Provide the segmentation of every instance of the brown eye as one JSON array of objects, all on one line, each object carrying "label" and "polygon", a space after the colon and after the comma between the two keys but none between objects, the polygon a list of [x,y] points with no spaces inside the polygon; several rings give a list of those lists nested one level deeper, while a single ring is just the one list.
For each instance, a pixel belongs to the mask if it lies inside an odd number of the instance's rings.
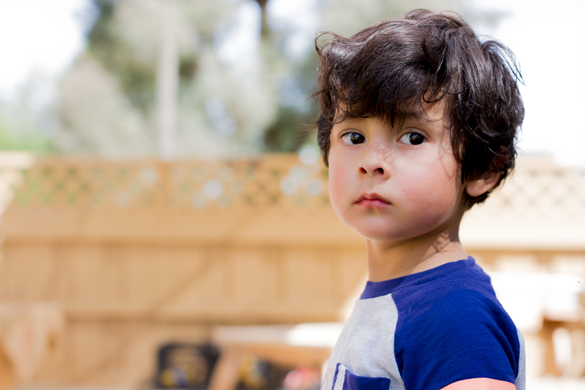
[{"label": "brown eye", "polygon": [[355,132],[351,132],[344,134],[342,137],[342,141],[347,145],[353,145],[360,144],[364,142],[365,142],[365,138],[362,134]]},{"label": "brown eye", "polygon": [[400,139],[401,142],[406,144],[413,145],[418,145],[422,144],[425,140],[424,136],[418,133],[414,132],[411,132],[404,134]]}]

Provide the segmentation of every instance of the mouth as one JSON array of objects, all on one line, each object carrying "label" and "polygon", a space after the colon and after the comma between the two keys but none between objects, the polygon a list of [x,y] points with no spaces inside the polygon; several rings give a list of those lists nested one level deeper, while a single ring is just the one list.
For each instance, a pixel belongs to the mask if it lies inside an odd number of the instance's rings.
[{"label": "mouth", "polygon": [[391,205],[390,201],[375,193],[369,194],[364,194],[357,199],[356,203],[357,205],[369,207],[383,207]]}]

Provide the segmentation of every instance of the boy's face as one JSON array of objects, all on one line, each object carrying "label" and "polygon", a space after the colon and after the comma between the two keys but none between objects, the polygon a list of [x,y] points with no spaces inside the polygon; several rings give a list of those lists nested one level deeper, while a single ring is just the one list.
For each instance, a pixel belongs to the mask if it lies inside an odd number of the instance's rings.
[{"label": "boy's face", "polygon": [[426,106],[426,119],[407,118],[400,128],[389,126],[377,117],[363,118],[347,118],[333,126],[330,137],[329,166],[329,184],[331,203],[336,214],[348,227],[368,239],[396,244],[405,243],[430,235],[441,232],[458,225],[465,210],[463,191],[465,190],[460,178],[460,168],[452,153],[448,118],[444,114],[443,104],[440,102]]}]

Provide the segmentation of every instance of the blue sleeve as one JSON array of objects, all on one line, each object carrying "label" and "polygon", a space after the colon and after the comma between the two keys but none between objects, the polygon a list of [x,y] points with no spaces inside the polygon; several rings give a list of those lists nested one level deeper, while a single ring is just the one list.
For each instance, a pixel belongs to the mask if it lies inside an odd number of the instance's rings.
[{"label": "blue sleeve", "polygon": [[405,307],[398,307],[399,315],[396,332],[395,347],[396,360],[407,390],[438,390],[457,381],[474,378],[490,378],[514,383],[518,373],[520,346],[516,327],[494,296],[493,299],[473,290],[458,290],[432,299],[408,300],[404,300]]}]

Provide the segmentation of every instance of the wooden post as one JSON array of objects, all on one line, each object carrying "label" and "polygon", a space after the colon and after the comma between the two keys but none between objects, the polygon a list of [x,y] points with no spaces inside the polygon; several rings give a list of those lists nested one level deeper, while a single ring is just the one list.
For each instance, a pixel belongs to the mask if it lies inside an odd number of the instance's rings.
[{"label": "wooden post", "polygon": [[553,331],[560,325],[556,322],[545,319],[544,318],[542,328],[539,335],[544,347],[545,352],[544,357],[544,374],[550,374],[556,377],[560,377],[561,373],[556,363],[556,359],[554,346],[553,339]]},{"label": "wooden post", "polygon": [[177,31],[178,15],[178,5],[176,0],[162,0],[162,24],[160,54],[157,72],[157,146],[158,155],[162,159],[170,159],[175,157],[176,151],[175,133],[179,64],[179,56]]},{"label": "wooden post", "polygon": [[220,357],[214,369],[210,381],[209,390],[234,390],[236,387],[238,382],[240,369],[245,352],[243,349],[232,346],[226,346],[222,348]]}]

